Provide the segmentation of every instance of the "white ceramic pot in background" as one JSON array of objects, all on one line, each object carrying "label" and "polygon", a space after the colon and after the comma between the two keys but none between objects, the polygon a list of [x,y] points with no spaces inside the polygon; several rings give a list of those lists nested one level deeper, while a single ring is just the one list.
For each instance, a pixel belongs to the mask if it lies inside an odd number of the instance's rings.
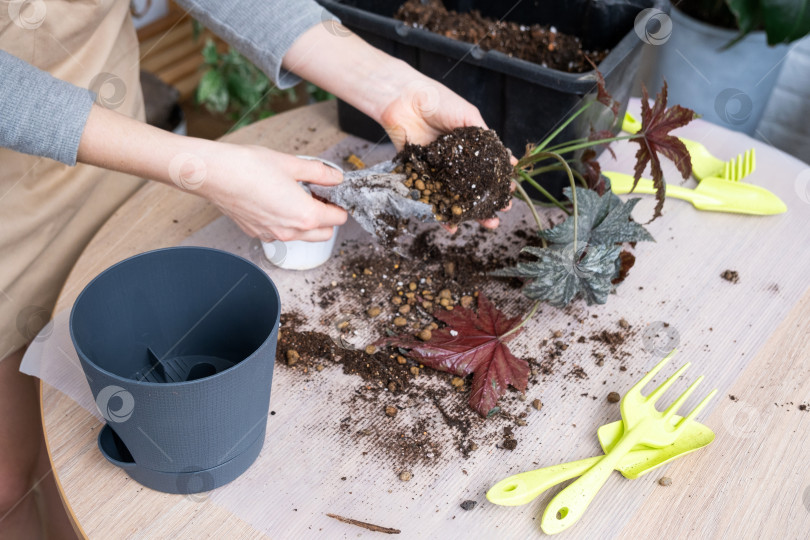
[{"label": "white ceramic pot in background", "polygon": [[[305,270],[318,267],[330,259],[339,229],[336,225],[333,229],[332,237],[328,240],[320,242],[309,242],[297,240],[284,242],[278,240],[271,242],[262,242],[262,246],[265,256],[269,262],[280,268],[294,270]],[[296,156],[302,159],[316,160],[343,172],[341,168],[335,164],[326,160],[310,156]],[[306,184],[299,184],[305,191],[310,192]]]},{"label": "white ceramic pot in background", "polygon": [[765,108],[789,47],[785,45],[768,47],[764,31],[753,32],[729,48],[723,48],[738,35],[737,31],[713,26],[695,19],[673,7],[671,11],[671,33],[664,43],[646,45],[645,62],[650,62],[646,85],[652,95],[660,89],[664,77],[668,85],[668,103],[692,108],[706,120],[737,131],[753,134]]}]

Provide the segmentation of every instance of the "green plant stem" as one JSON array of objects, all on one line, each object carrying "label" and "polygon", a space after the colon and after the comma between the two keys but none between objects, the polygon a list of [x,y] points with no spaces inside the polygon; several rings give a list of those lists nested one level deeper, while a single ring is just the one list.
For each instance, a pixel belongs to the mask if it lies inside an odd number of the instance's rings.
[{"label": "green plant stem", "polygon": [[549,192],[522,170],[517,170],[518,174],[526,181],[536,189],[543,195],[548,198],[551,202],[553,204],[565,212],[569,215],[571,214],[566,207],[559,201],[549,193]]},{"label": "green plant stem", "polygon": [[573,114],[570,116],[536,147],[529,152],[529,155],[535,155],[544,150],[547,145],[564,129],[575,119],[596,102],[597,101],[591,101],[583,106]]},{"label": "green plant stem", "polygon": [[541,167],[527,171],[527,174],[532,177],[536,176],[543,173],[555,170],[562,170],[559,165],[555,164],[556,165],[550,165]]},{"label": "green plant stem", "polygon": [[575,169],[571,169],[571,171],[578,180],[579,180],[583,187],[588,188],[588,184],[583,175],[576,170]]},{"label": "green plant stem", "polygon": [[[558,170],[565,170],[559,165],[555,165],[551,166],[546,166],[536,169],[527,172],[527,175],[533,177],[546,172]],[[588,188],[587,182],[582,174],[577,171],[576,169],[572,169],[572,172],[584,187]],[[572,160],[567,160],[571,163],[572,163]]]},{"label": "green plant stem", "polygon": [[541,303],[538,299],[534,304],[529,312],[521,321],[518,325],[511,329],[507,332],[499,337],[501,341],[510,335],[515,333],[521,329],[534,315],[537,311]]},{"label": "green plant stem", "polygon": [[566,145],[575,144],[588,141],[587,137],[582,137],[584,138],[575,139],[567,141],[548,147],[545,151],[549,152],[553,152],[560,148],[564,148]]},{"label": "green plant stem", "polygon": [[[633,139],[642,137],[642,135],[636,134],[629,134],[631,135],[620,136],[584,142],[585,143],[580,143],[555,149],[553,153],[563,154],[580,149],[609,143],[617,141]],[[540,155],[539,151],[538,153],[531,155]]]},{"label": "green plant stem", "polygon": [[[539,231],[543,231],[545,228],[535,207],[530,198],[524,189],[518,181],[512,180],[518,193],[520,194],[529,207],[535,221],[538,227]],[[545,239],[541,237],[542,244],[545,249],[547,247],[547,243]]]},{"label": "green plant stem", "polygon": [[577,252],[578,226],[578,208],[576,186],[573,173],[566,160],[560,155],[556,153],[546,152],[539,152],[535,155],[540,156],[550,157],[559,161],[564,168],[568,176],[571,187],[572,193],[573,214],[574,224],[573,252],[575,257]]}]

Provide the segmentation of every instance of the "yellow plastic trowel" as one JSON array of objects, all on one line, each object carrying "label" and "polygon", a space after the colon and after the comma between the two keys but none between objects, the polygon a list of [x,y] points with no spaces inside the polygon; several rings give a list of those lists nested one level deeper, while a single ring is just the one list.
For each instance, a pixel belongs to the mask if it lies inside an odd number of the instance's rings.
[{"label": "yellow plastic trowel", "polygon": [[[757,215],[772,215],[786,212],[787,208],[781,199],[763,187],[738,181],[733,181],[712,177],[707,177],[702,179],[695,189],[669,184],[666,188],[666,196],[689,201],[699,210]],[[613,193],[618,194],[630,193],[633,186],[633,179],[632,175],[608,171],[601,171],[610,180]],[[641,178],[632,193],[645,194],[655,194],[652,180]]]}]

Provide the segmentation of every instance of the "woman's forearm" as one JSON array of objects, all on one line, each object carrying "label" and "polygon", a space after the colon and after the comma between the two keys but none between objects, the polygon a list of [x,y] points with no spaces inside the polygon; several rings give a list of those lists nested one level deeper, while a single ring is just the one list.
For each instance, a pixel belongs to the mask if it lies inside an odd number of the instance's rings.
[{"label": "woman's forearm", "polygon": [[385,107],[398,97],[406,85],[413,83],[414,79],[426,79],[403,61],[396,59],[373,47],[333,21],[328,21],[311,28],[301,35],[290,48],[284,58],[283,66],[287,69],[334,94],[379,122]]},{"label": "woman's forearm", "polygon": [[77,161],[158,181],[187,189],[194,189],[194,178],[199,185],[204,178],[199,177],[205,174],[207,155],[213,142],[191,137],[182,137],[138,121],[94,104],[89,116],[79,144]]},{"label": "woman's forearm", "polygon": [[265,239],[320,241],[331,237],[333,226],[344,223],[347,216],[343,210],[313,199],[296,182],[305,181],[328,185],[340,183],[342,174],[320,162],[305,160],[257,146],[238,145],[175,135],[98,106],[93,106],[79,144],[78,158],[81,162],[162,182],[209,199],[251,236]]},{"label": "woman's forearm", "polygon": [[402,148],[406,142],[425,144],[433,140],[440,134],[462,126],[486,126],[477,108],[438,82],[420,73],[404,62],[394,58],[368,44],[345,28],[332,21],[325,21],[312,27],[300,36],[289,49],[284,58],[283,67],[333,93],[382,125],[397,148]]}]

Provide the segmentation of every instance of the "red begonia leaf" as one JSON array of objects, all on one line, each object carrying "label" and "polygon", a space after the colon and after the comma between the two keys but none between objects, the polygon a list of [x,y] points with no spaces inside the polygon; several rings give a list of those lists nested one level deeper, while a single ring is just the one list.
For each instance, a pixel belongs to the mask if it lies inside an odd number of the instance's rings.
[{"label": "red begonia leaf", "polygon": [[620,104],[618,101],[614,100],[606,88],[604,78],[601,72],[597,68],[595,64],[588,58],[586,58],[594,69],[597,77],[597,101],[598,101],[607,107],[613,112],[614,118],[618,115]]},{"label": "red begonia leaf", "polygon": [[646,88],[642,84],[642,128],[637,134],[641,136],[630,140],[639,144],[639,148],[636,154],[636,163],[634,171],[635,186],[649,162],[652,180],[656,190],[657,202],[652,220],[660,216],[664,201],[666,189],[658,153],[672,160],[684,178],[689,178],[692,170],[691,158],[686,147],[676,136],[670,135],[671,131],[687,124],[697,116],[691,109],[676,105],[667,109],[667,85],[665,80],[661,91],[657,94],[652,107],[648,104],[649,98]]},{"label": "red begonia leaf", "polygon": [[588,188],[594,190],[600,195],[604,194],[606,186],[603,178],[601,174],[601,166],[596,158],[596,151],[592,148],[588,148],[583,153],[580,159],[580,170],[588,185]]},{"label": "red begonia leaf", "polygon": [[385,344],[410,349],[409,356],[431,368],[464,376],[474,372],[473,381],[469,400],[470,406],[483,416],[487,416],[510,385],[522,391],[527,388],[529,372],[528,362],[513,355],[506,344],[521,331],[509,332],[520,324],[522,317],[508,318],[489,301],[483,293],[478,296],[478,312],[458,306],[452,311],[440,310],[433,315],[448,326],[433,332],[430,341],[423,342],[411,336],[398,337],[381,340]]}]

